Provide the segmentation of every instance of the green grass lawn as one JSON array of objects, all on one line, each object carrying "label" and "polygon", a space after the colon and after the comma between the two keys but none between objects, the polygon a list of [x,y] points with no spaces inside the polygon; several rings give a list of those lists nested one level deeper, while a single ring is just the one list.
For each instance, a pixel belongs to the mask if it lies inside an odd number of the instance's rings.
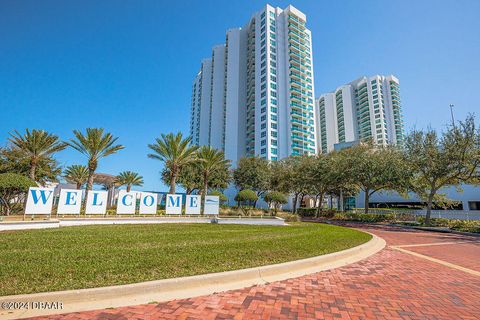
[{"label": "green grass lawn", "polygon": [[5,232],[0,233],[0,296],[18,294],[106,286],[232,270],[290,261],[330,253],[359,245],[369,240],[371,236],[361,232],[336,226],[319,224],[297,223],[290,226],[263,226],[196,224],[119,225],[67,227],[57,229]]}]

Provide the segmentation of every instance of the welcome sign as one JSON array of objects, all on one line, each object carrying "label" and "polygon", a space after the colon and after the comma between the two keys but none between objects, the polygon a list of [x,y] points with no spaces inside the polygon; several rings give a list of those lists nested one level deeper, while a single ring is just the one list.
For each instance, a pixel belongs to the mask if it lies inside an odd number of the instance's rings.
[{"label": "welcome sign", "polygon": [[[136,214],[138,203],[138,213],[142,215],[156,214],[159,200],[159,195],[154,193],[120,190],[118,196],[116,214],[121,215],[132,215]],[[54,195],[54,188],[47,188],[31,187],[29,190],[24,214],[29,215],[51,214],[53,205]],[[57,214],[66,215],[74,214],[79,215],[81,211],[83,196],[83,190],[71,189],[61,189],[58,204]],[[92,215],[105,215],[107,209],[108,195],[108,191],[92,190],[86,194],[85,209],[85,214]],[[167,194],[165,201],[166,214],[171,215],[181,215],[183,207],[183,199],[182,195],[174,194]],[[192,215],[197,215],[201,214],[201,207],[202,197],[199,195],[187,195],[185,199],[185,214]],[[204,214],[213,215],[219,215],[219,196],[206,196],[204,204]]]}]

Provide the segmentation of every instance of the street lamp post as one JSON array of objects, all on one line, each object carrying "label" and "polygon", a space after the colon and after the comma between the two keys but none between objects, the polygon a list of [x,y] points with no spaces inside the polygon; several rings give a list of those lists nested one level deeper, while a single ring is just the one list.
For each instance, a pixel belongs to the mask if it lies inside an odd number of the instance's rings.
[{"label": "street lamp post", "polygon": [[452,125],[455,126],[455,123],[453,110],[454,104],[451,104],[449,105],[450,107],[452,122]]}]

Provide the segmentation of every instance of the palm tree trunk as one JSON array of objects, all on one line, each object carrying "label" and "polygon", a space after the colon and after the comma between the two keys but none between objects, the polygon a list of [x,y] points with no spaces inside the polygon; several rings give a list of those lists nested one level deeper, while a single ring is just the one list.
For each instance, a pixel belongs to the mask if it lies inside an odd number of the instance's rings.
[{"label": "palm tree trunk", "polygon": [[89,176],[88,176],[86,189],[87,191],[92,190],[93,186],[94,171],[93,171],[89,169]]},{"label": "palm tree trunk", "polygon": [[174,174],[172,174],[171,181],[170,180],[170,185],[169,194],[175,194],[176,188],[176,173]]},{"label": "palm tree trunk", "polygon": [[33,181],[35,181],[36,165],[36,164],[32,162],[30,167],[29,174],[29,178]]},{"label": "palm tree trunk", "polygon": [[206,172],[204,172],[204,179],[203,194],[204,198],[207,194],[208,190],[208,173]]},{"label": "palm tree trunk", "polygon": [[127,185],[126,191],[129,192],[131,191],[131,186],[132,185],[128,184]]},{"label": "palm tree trunk", "polygon": [[81,185],[83,185],[81,183],[77,183],[76,185],[76,189],[81,189]]}]

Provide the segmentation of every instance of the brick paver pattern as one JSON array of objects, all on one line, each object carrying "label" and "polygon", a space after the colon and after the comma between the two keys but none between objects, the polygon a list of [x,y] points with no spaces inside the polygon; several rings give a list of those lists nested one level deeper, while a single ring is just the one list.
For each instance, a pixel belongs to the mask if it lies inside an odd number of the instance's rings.
[{"label": "brick paver pattern", "polygon": [[364,260],[344,267],[278,282],[205,296],[168,302],[52,316],[48,319],[369,319],[480,319],[480,277],[421,258],[389,248],[389,245],[425,244],[444,242],[459,242],[472,241],[471,244],[454,244],[435,246],[410,247],[408,249],[462,266],[478,270],[478,262],[480,254],[479,238],[471,238],[464,236],[416,231],[406,231],[401,229],[384,227],[363,227],[368,231],[376,234],[387,241],[387,247],[380,252]]}]

